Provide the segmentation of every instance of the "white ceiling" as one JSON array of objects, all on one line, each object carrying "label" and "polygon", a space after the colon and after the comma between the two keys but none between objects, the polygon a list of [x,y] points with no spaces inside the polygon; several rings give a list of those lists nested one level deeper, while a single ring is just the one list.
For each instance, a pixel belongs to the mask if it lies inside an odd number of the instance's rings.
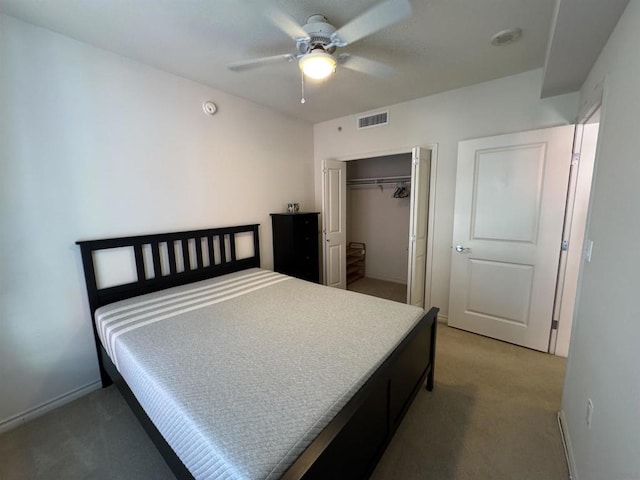
[{"label": "white ceiling", "polygon": [[[263,56],[296,52],[293,40],[267,20],[264,14],[267,5],[276,7],[302,24],[310,14],[322,13],[338,28],[375,4],[376,0],[5,0],[0,0],[0,11],[31,23],[239,96],[309,122],[316,122],[364,111],[537,68],[543,66],[556,0],[412,0],[412,17],[340,50],[386,64],[394,69],[391,76],[370,75],[339,67],[335,75],[320,83],[306,82],[306,104],[300,104],[300,73],[295,62],[269,65],[241,72],[232,72],[225,66],[230,63]],[[513,45],[498,47],[490,46],[490,38],[496,31],[519,26],[523,31],[521,40]]]}]

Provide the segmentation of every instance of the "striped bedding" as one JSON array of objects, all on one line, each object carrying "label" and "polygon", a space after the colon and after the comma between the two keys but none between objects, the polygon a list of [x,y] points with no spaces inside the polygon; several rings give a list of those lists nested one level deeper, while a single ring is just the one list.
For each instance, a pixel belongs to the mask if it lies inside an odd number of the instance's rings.
[{"label": "striped bedding", "polygon": [[401,341],[423,314],[422,309],[380,299],[317,285],[266,270],[251,269],[245,271],[133,298],[102,307],[96,311],[96,326],[103,346],[143,408],[195,478],[210,479],[279,478]]}]

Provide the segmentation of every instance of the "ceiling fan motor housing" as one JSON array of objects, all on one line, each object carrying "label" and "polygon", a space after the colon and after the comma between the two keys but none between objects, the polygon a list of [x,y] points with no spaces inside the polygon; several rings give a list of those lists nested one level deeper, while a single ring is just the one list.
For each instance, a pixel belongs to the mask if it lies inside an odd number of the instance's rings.
[{"label": "ceiling fan motor housing", "polygon": [[[299,39],[297,42],[297,48],[301,54],[305,54],[319,47],[329,53],[333,53],[337,47],[332,45],[331,35],[336,31],[335,27],[328,23],[327,19],[322,15],[317,14],[307,18],[307,23],[301,27],[308,33],[309,39]],[[327,48],[330,44],[331,46]]]}]

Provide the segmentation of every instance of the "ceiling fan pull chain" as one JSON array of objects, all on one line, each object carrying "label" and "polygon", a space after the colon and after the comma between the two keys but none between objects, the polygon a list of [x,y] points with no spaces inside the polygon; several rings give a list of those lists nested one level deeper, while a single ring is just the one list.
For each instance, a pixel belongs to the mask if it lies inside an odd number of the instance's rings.
[{"label": "ceiling fan pull chain", "polygon": [[303,104],[306,102],[304,92],[304,74],[301,69],[301,104]]}]

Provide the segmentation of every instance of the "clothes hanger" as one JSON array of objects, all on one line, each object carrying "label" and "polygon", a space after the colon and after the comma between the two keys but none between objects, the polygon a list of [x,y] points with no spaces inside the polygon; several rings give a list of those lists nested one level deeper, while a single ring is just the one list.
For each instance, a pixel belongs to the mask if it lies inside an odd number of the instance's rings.
[{"label": "clothes hanger", "polygon": [[405,186],[404,182],[402,182],[396,189],[394,193],[394,198],[405,198],[409,196],[409,192]]}]

